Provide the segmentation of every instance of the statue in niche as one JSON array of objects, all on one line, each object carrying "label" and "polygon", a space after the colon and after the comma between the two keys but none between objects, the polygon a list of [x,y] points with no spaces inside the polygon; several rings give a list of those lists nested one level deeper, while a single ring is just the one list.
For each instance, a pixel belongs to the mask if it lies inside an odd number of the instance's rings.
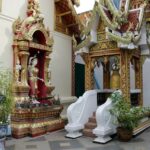
[{"label": "statue in niche", "polygon": [[36,55],[32,57],[29,59],[28,71],[29,79],[29,83],[30,89],[29,96],[30,96],[32,101],[34,102],[32,103],[38,103],[40,102],[36,101],[37,91],[37,80],[40,80],[45,83],[44,80],[44,79],[38,77],[38,73],[39,71],[37,67],[36,66],[38,62],[37,56]]},{"label": "statue in niche", "polygon": [[111,68],[112,67],[111,81],[110,85],[112,89],[120,89],[120,79],[119,68],[120,70],[119,64],[119,60],[118,59],[114,59],[114,63],[113,61]]}]

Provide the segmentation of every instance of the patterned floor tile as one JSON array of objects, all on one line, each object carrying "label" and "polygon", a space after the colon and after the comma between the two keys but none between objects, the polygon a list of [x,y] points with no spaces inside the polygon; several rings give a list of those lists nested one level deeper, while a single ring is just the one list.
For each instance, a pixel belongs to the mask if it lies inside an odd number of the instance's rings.
[{"label": "patterned floor tile", "polygon": [[28,137],[20,139],[16,139],[12,138],[13,139],[6,140],[6,150],[150,150],[150,137],[149,139],[150,133],[150,129],[147,130],[146,130],[141,134],[140,134],[134,138],[129,142],[120,142],[115,136],[112,141],[106,144],[96,144],[92,142],[93,140],[93,138],[83,137],[81,137],[77,139],[73,139],[65,138],[66,132],[63,130],[46,134],[46,135],[34,138]]},{"label": "patterned floor tile", "polygon": [[93,148],[95,147],[91,148],[87,148],[87,150],[125,150],[117,145],[108,146],[106,144],[104,147],[99,147]]},{"label": "patterned floor tile", "polygon": [[26,142],[39,142],[46,141],[46,138],[43,136],[39,137],[37,137],[29,140]]},{"label": "patterned floor tile", "polygon": [[7,146],[6,145],[5,150],[15,150],[15,145],[9,145],[11,146]]},{"label": "patterned floor tile", "polygon": [[26,149],[37,149],[37,145],[26,145]]},{"label": "patterned floor tile", "polygon": [[64,149],[68,150],[71,149],[84,148],[78,140],[72,140],[68,141],[49,141],[50,146],[52,150],[63,150],[61,149],[66,150]]}]

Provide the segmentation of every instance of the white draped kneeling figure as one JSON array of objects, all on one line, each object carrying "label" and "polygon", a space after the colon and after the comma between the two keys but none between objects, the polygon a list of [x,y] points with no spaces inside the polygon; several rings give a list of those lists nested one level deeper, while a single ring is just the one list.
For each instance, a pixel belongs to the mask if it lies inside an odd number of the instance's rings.
[{"label": "white draped kneeling figure", "polygon": [[[111,140],[110,134],[111,135],[112,135],[116,133],[116,127],[117,127],[114,123],[116,118],[111,114],[109,110],[113,107],[111,98],[107,98],[107,100],[103,105],[99,106],[96,112],[96,117],[97,127],[93,130],[93,134],[94,134],[98,137],[94,139],[94,142],[103,143],[105,143]],[[120,90],[118,91],[118,90],[114,92],[120,92],[120,94],[122,94]]]},{"label": "white draped kneeling figure", "polygon": [[76,102],[72,104],[68,107],[67,112],[68,123],[65,127],[65,128],[68,133],[66,136],[66,137],[75,138],[82,136],[82,133],[79,131],[82,130],[84,128],[84,124],[87,122],[89,117],[92,116],[93,112],[95,112],[97,108],[97,91],[95,90],[89,90],[91,91],[87,91],[82,95],[84,96],[79,97],[79,98]]}]

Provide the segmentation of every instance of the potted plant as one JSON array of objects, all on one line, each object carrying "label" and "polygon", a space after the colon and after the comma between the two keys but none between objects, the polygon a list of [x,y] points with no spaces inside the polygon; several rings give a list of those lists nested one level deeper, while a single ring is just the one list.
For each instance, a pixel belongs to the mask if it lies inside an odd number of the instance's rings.
[{"label": "potted plant", "polygon": [[140,120],[141,119],[144,117],[147,111],[147,109],[143,107],[137,106],[139,107],[131,107],[131,106],[120,93],[120,91],[116,91],[118,92],[114,92],[111,96],[112,101],[113,105],[113,108],[109,111],[116,117],[115,122],[118,126],[117,131],[118,138],[122,141],[129,141],[132,137],[132,133],[134,128],[137,127]]},{"label": "potted plant", "polygon": [[[1,139],[5,139],[5,137],[7,133],[7,129],[9,121],[8,118],[12,110],[13,99],[12,84],[12,74],[9,70],[5,69],[0,69],[0,136],[1,142],[4,141]],[[0,143],[1,144],[3,143]]]}]

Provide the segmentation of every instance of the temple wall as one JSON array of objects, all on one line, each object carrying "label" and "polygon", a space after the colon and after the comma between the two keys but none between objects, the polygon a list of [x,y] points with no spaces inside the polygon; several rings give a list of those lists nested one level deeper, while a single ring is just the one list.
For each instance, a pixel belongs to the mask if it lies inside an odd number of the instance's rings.
[{"label": "temple wall", "polygon": [[144,106],[150,106],[150,59],[146,59],[146,60],[143,67],[143,102]]},{"label": "temple wall", "polygon": [[[52,84],[55,85],[55,93],[64,96],[71,96],[71,91],[72,73],[71,66],[72,58],[72,54],[71,50],[72,46],[71,41],[71,37],[65,35],[61,33],[55,32],[54,35],[54,50],[52,54],[52,61],[51,65],[52,73]],[[56,86],[57,85],[59,86]]]},{"label": "temple wall", "polygon": [[0,37],[1,35],[0,42],[1,43],[0,50],[0,67],[4,66],[2,67],[12,68],[13,66],[13,55],[12,46],[11,46],[13,41],[12,36],[13,36],[12,31],[12,23],[13,19],[11,18],[5,17],[7,16],[0,15]]},{"label": "temple wall", "polygon": [[[54,42],[52,58],[51,70],[52,74],[52,83],[55,87],[55,89],[52,94],[58,94],[61,96],[71,96],[71,75],[72,77],[71,70],[71,62],[72,64],[71,57],[71,40],[68,36],[59,34],[54,32],[54,0],[39,0],[40,4],[40,9],[42,13],[44,16],[44,22],[46,29],[48,26],[51,32],[50,34],[53,34]],[[13,66],[13,55],[12,46],[13,40],[12,23],[20,16],[23,20],[26,16],[27,4],[27,0],[19,0],[21,1],[15,0],[2,0],[2,12],[0,12],[0,37],[1,35],[0,42],[1,43],[0,50],[0,61],[3,66],[6,67],[12,68]]]},{"label": "temple wall", "polygon": [[26,13],[27,1],[25,0],[18,1],[16,0],[10,0],[12,1],[8,0],[2,0],[2,14],[7,15],[5,16],[11,17],[15,19],[16,17],[17,19],[19,15],[22,19],[23,16],[23,19],[26,15]]},{"label": "temple wall", "polygon": [[75,58],[75,63],[84,64],[86,63],[84,61],[80,55],[76,55]]}]

